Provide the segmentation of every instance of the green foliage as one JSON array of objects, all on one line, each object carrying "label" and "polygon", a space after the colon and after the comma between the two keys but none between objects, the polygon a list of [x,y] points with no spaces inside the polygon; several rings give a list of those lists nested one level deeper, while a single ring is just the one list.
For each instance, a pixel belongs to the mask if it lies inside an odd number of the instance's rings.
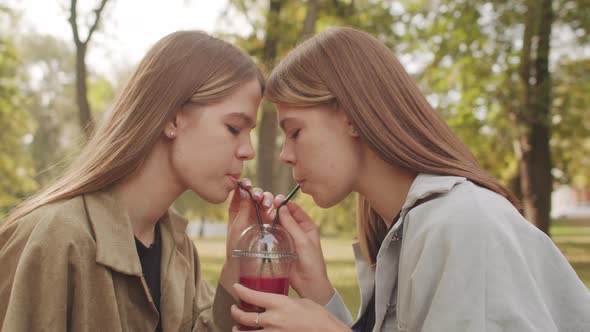
[{"label": "green foliage", "polygon": [[227,221],[227,211],[229,200],[222,204],[212,204],[205,201],[192,192],[191,191],[187,191],[180,196],[174,203],[174,206],[177,211],[190,220],[206,220],[212,222],[220,221],[225,222]]},{"label": "green foliage", "polygon": [[[518,173],[517,162],[513,147],[517,128],[513,118],[522,108],[521,101],[522,93],[518,75],[519,60],[522,43],[522,25],[526,8],[524,1],[510,2],[502,0],[489,1],[485,0],[467,1],[444,0],[434,1],[409,0],[403,1],[404,9],[399,15],[398,28],[406,32],[404,39],[409,47],[403,51],[411,52],[413,59],[420,60],[426,65],[415,76],[433,104],[445,117],[450,125],[463,141],[467,143],[485,169],[506,183]],[[552,154],[555,167],[569,175],[560,178],[562,182],[571,183],[575,177],[577,185],[587,185],[587,172],[583,168],[588,163],[583,156],[589,154],[585,141],[589,131],[583,129],[584,105],[588,105],[588,90],[586,76],[578,73],[556,83],[556,102],[560,108],[555,116],[563,120],[561,125],[556,127]],[[588,2],[583,0],[571,1],[555,1],[556,15],[555,31],[573,31],[580,45],[567,45],[568,34],[553,33],[552,45],[561,46],[560,53],[566,52],[569,47],[574,54],[588,43],[588,29],[590,25],[590,7]],[[582,147],[575,152],[567,152],[563,149],[572,144]],[[558,74],[565,60],[553,66]],[[572,66],[580,70],[580,62]],[[569,107],[578,108],[577,112]]]},{"label": "green foliage", "polygon": [[[525,1],[487,0],[407,0],[397,1],[375,0],[320,0],[315,30],[320,31],[332,26],[353,26],[371,33],[387,44],[410,70],[429,99],[463,141],[467,143],[485,169],[507,184],[518,172],[513,145],[516,138],[513,117],[521,108],[522,89],[518,75],[525,8]],[[76,154],[82,144],[75,98],[74,49],[71,42],[40,34],[16,34],[14,29],[0,31],[0,140],[0,212],[4,212],[21,198],[33,192],[62,173],[69,157]],[[554,0],[556,20],[552,43],[555,58],[551,65],[553,76],[552,135],[551,142],[552,160],[557,181],[583,188],[590,188],[590,128],[588,108],[590,104],[590,65],[586,54],[580,51],[590,43],[590,3],[586,0]],[[250,24],[252,33],[241,35],[221,32],[219,36],[233,42],[262,63],[270,0],[230,0],[224,18],[229,23],[238,16]],[[351,195],[341,204],[330,209],[319,209],[309,196],[300,195],[297,200],[320,226],[323,234],[355,234],[355,196]],[[271,27],[278,34],[276,62],[301,41],[303,24],[308,8],[306,1],[283,0],[278,20]],[[121,82],[112,82],[95,73],[89,68],[88,97],[96,119],[111,106]],[[175,207],[191,219],[226,220],[227,203],[215,206],[208,204],[192,194],[186,193],[177,200]],[[256,165],[254,161],[246,163],[244,176],[255,179]],[[13,20],[13,15],[7,6],[0,6],[0,19]],[[280,148],[280,138],[275,142],[267,142]]]},{"label": "green foliage", "polygon": [[[33,161],[26,148],[29,141],[28,131],[31,126],[31,122],[29,117],[22,107],[26,100],[19,90],[22,80],[18,73],[19,60],[20,56],[12,40],[7,34],[0,32],[0,123],[2,127],[0,134],[0,214],[4,214],[19,201],[18,200],[36,189],[36,183],[31,179],[34,172]],[[0,17],[6,16],[5,12],[0,12]]]},{"label": "green foliage", "polygon": [[515,72],[518,64],[518,53],[513,42],[519,38],[517,26],[523,6],[512,6],[500,1],[440,1],[435,5],[429,6],[420,1],[407,1],[404,12],[400,16],[403,28],[407,33],[405,39],[411,46],[408,50],[417,58],[424,58],[425,66],[417,75],[418,81],[434,106],[442,113],[451,127],[470,148],[485,169],[496,177],[506,182],[517,173],[515,156],[512,148],[514,137],[510,115],[518,98]]},{"label": "green foliage", "polygon": [[[229,20],[229,15],[241,15],[251,26],[252,32],[245,36],[235,34],[221,33],[220,37],[230,40],[243,49],[256,59],[268,73],[274,63],[284,56],[303,39],[303,23],[309,8],[305,2],[288,0],[282,2],[278,20],[272,25],[272,31],[280,36],[277,41],[277,59],[271,59],[271,63],[262,63],[268,21],[269,0],[231,0],[228,6],[225,19]],[[315,30],[320,31],[332,26],[350,26],[362,29],[375,35],[391,47],[397,46],[402,38],[391,29],[395,17],[390,10],[390,1],[378,1],[362,0],[358,1],[326,0],[320,0]],[[355,234],[355,220],[356,200],[355,195],[350,195],[346,200],[337,206],[327,210],[317,207],[313,202],[310,196],[302,196],[297,199],[320,226],[323,234]],[[266,142],[273,145],[277,144],[276,149],[280,149],[283,137],[279,137],[276,142]],[[290,176],[287,172],[277,174]]]},{"label": "green foliage", "polygon": [[80,134],[75,106],[74,77],[73,69],[74,65],[74,57],[72,49],[66,42],[48,35],[29,34],[21,36],[19,45],[23,52],[21,72],[27,77],[27,83],[23,89],[30,102],[24,107],[34,120],[35,127],[31,132],[34,137],[30,147],[35,161],[36,179],[42,187],[62,173],[66,165],[63,161],[65,157],[78,152],[77,138]]},{"label": "green foliage", "polygon": [[[79,151],[81,143],[75,99],[74,53],[68,43],[48,35],[30,34],[22,34],[13,42],[4,36],[1,43],[0,64],[2,75],[2,85],[0,89],[0,122],[5,130],[1,131],[0,175],[0,212],[5,212],[16,204],[24,197],[29,195],[63,173],[71,157]],[[88,92],[90,101],[97,113],[103,112],[110,104],[114,98],[115,92],[110,82],[95,75],[90,75]]]},{"label": "green foliage", "polygon": [[590,59],[585,59],[562,64],[558,69],[554,78],[553,121],[553,135],[551,143],[553,152],[554,166],[559,171],[556,177],[559,182],[573,185],[581,189],[586,189],[590,188],[590,77]]},{"label": "green foliage", "polygon": [[356,235],[356,214],[357,194],[351,194],[339,204],[333,207],[326,209],[318,207],[313,201],[312,197],[308,195],[301,195],[297,197],[295,201],[302,206],[302,207],[319,226],[321,234],[327,236],[342,236],[350,238]]},{"label": "green foliage", "polygon": [[94,74],[91,79],[89,83],[88,90],[88,98],[93,114],[93,119],[98,119],[102,117],[102,114],[110,108],[116,96],[116,92],[112,82],[98,75]]}]

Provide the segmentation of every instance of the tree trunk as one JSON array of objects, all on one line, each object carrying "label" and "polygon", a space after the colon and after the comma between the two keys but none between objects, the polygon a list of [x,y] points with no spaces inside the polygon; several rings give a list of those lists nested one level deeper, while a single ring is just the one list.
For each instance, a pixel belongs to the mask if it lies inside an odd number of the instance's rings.
[{"label": "tree trunk", "polygon": [[92,116],[89,103],[87,97],[87,73],[85,60],[88,43],[91,39],[93,34],[99,26],[101,15],[108,0],[101,0],[98,6],[94,10],[95,17],[94,22],[88,26],[88,33],[85,39],[82,39],[79,34],[77,19],[77,0],[70,0],[70,9],[69,7],[70,16],[68,20],[71,28],[74,42],[76,49],[76,98],[79,110],[79,118],[81,127],[84,132],[86,137],[89,138],[93,131],[94,124],[92,120]]},{"label": "tree trunk", "polygon": [[273,109],[274,106],[268,102],[263,102],[262,109],[262,115],[258,137],[259,141],[258,144],[257,177],[257,186],[266,190],[276,191],[273,186],[274,172],[274,166],[276,163],[276,144],[275,144],[277,136],[277,117]]},{"label": "tree trunk", "polygon": [[80,125],[84,132],[87,138],[92,134],[94,125],[92,119],[90,107],[87,97],[87,72],[85,60],[87,48],[85,44],[76,44],[76,99],[79,110],[79,117]]},{"label": "tree trunk", "polygon": [[306,16],[304,20],[303,27],[301,35],[301,39],[304,39],[309,36],[315,33],[316,29],[316,24],[319,13],[320,8],[319,4],[319,0],[308,0]]},{"label": "tree trunk", "polygon": [[[257,185],[265,190],[271,190],[274,192],[276,188],[273,187],[273,182],[276,159],[277,118],[272,105],[268,103],[264,103],[262,109],[262,117],[259,127],[258,138],[257,181]],[[268,74],[272,70],[277,57],[277,46],[280,29],[277,28],[279,23],[279,17],[282,4],[282,0],[270,0],[270,5],[266,20],[265,43],[263,50],[262,58],[265,70]]]},{"label": "tree trunk", "polygon": [[[306,16],[303,23],[303,27],[300,36],[301,41],[314,34],[316,30],[316,24],[319,13],[320,6],[319,5],[319,0],[308,0]],[[277,173],[276,189],[275,193],[288,194],[292,188],[296,185],[296,183],[292,175],[292,167],[279,162]]]},{"label": "tree trunk", "polygon": [[523,110],[517,118],[519,130],[519,145],[521,185],[523,196],[523,204],[526,218],[537,226],[542,231],[549,235],[552,184],[551,165],[549,142],[550,134],[550,76],[548,68],[551,28],[553,17],[552,5],[551,0],[529,0],[523,42],[523,50],[521,56],[521,67],[520,74],[523,87]]}]

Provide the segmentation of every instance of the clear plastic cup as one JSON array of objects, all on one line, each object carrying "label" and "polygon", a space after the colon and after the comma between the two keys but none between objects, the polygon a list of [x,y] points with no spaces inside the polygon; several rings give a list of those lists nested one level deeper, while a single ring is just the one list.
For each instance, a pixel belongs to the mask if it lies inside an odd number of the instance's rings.
[{"label": "clear plastic cup", "polygon": [[[289,288],[288,277],[292,262],[297,257],[294,249],[294,245],[292,237],[281,225],[277,224],[274,226],[265,224],[261,227],[260,225],[254,225],[245,230],[241,235],[237,247],[233,252],[232,256],[239,259],[239,282],[244,286],[254,290],[271,293],[287,295]],[[239,307],[243,310],[249,312],[265,312],[263,308],[241,301]],[[244,326],[240,326],[240,330],[246,331],[260,329]]]}]

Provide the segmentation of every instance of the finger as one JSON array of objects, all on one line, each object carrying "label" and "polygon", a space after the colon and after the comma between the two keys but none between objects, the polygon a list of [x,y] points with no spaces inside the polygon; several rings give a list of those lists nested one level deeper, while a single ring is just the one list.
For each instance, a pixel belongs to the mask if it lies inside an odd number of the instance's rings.
[{"label": "finger", "polygon": [[274,222],[274,220],[276,216],[276,211],[277,209],[284,200],[285,198],[285,196],[281,194],[278,194],[273,200],[272,208],[267,211],[267,213],[269,220]]},{"label": "finger", "polygon": [[232,196],[228,209],[229,219],[232,221],[239,211],[241,202],[245,200],[249,200],[247,193],[243,190],[237,187],[236,187],[232,194]]},{"label": "finger", "polygon": [[271,209],[272,208],[272,204],[274,197],[274,196],[272,193],[268,192],[264,192],[263,195],[262,207],[267,210]]},{"label": "finger", "polygon": [[240,284],[236,283],[233,287],[236,293],[241,300],[253,305],[264,308],[271,308],[282,304],[288,296],[279,294],[275,294],[263,292],[252,290]]},{"label": "finger", "polygon": [[300,247],[307,243],[307,238],[304,232],[299,225],[292,216],[288,208],[280,208],[278,214],[279,212],[279,221],[282,226],[290,233],[297,246]]},{"label": "finger", "polygon": [[302,207],[295,203],[296,202],[289,201],[286,205],[291,215],[298,223],[306,222],[310,222],[314,224],[315,224],[311,218],[305,211]]},{"label": "finger", "polygon": [[[235,305],[232,305],[230,311],[231,315],[235,322],[245,326],[256,327],[260,327],[264,325],[261,325],[262,321],[256,312],[247,312],[239,308]],[[258,326],[257,326],[256,322],[258,316]]]},{"label": "finger", "polygon": [[259,203],[260,204],[262,200],[264,195],[263,194],[263,190],[260,188],[257,187],[251,190],[251,191],[253,199]]},{"label": "finger", "polygon": [[274,199],[273,204],[276,208],[277,207],[285,200],[285,196],[281,194],[278,194]]},{"label": "finger", "polygon": [[240,182],[244,188],[245,188],[249,190],[251,189],[253,185],[251,180],[248,178],[244,178],[240,180]]},{"label": "finger", "polygon": [[[250,199],[247,193],[244,192],[244,190],[240,189],[241,193],[240,198],[242,194],[245,198],[241,199],[238,206],[237,211],[235,211],[235,205],[231,211],[231,205],[230,207],[230,216],[229,220],[230,224],[238,224],[236,225],[244,224],[244,225],[248,224],[249,218],[252,210],[254,210]],[[231,218],[232,213],[236,217]]]}]

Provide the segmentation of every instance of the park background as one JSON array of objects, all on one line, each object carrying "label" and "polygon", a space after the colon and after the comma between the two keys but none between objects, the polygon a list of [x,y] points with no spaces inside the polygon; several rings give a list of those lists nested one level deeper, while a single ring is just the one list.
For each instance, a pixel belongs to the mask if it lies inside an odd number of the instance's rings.
[{"label": "park background", "polygon": [[[59,176],[93,131],[93,124],[111,105],[137,63],[152,44],[168,33],[182,29],[203,30],[231,42],[250,54],[267,75],[287,52],[308,36],[332,26],[352,26],[369,32],[387,44],[418,83],[435,109],[442,114],[452,128],[469,146],[484,168],[512,190],[523,202],[526,218],[550,236],[567,258],[586,285],[590,284],[590,0],[411,0],[395,1],[365,0],[211,0],[207,1],[189,0],[146,1],[134,0],[0,0],[0,215],[4,215],[20,201]],[[336,287],[356,314],[359,302],[351,245],[355,237],[355,198],[353,194],[341,204],[326,210],[315,207],[310,197],[298,194],[297,199],[320,226],[329,272]],[[192,221],[188,229],[199,250],[205,279],[215,284],[225,254],[224,231],[227,205],[208,205],[193,194],[186,193],[175,202],[175,208]],[[254,179],[255,185],[280,193],[286,193],[293,185],[290,169],[277,161],[283,138],[278,129],[272,104],[263,103],[254,137],[258,157],[247,164],[243,175]]]}]

